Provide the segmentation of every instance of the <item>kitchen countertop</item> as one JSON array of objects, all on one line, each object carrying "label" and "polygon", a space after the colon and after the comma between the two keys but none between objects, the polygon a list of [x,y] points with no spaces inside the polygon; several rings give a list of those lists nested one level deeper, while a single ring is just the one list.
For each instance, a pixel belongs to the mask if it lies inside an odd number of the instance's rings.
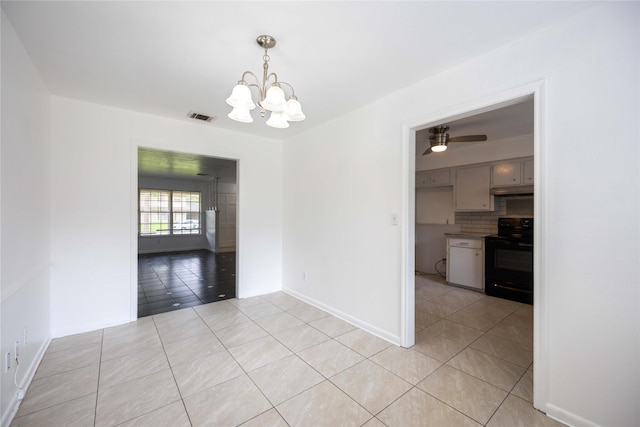
[{"label": "kitchen countertop", "polygon": [[454,238],[475,239],[485,239],[483,238],[489,234],[479,233],[444,233],[445,236],[449,238]]}]

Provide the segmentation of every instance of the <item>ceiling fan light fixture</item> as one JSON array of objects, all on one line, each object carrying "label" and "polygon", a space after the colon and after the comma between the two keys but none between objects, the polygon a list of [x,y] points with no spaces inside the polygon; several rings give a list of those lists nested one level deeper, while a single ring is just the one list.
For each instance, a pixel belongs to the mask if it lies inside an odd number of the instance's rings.
[{"label": "ceiling fan light fixture", "polygon": [[[249,111],[255,108],[257,104],[260,108],[260,115],[264,118],[267,111],[272,112],[266,124],[272,127],[281,128],[289,127],[288,121],[298,122],[305,119],[300,103],[295,95],[293,87],[288,83],[278,80],[278,76],[274,73],[269,73],[269,59],[268,50],[276,45],[276,40],[268,35],[261,35],[255,41],[264,49],[263,62],[263,75],[261,80],[253,73],[247,70],[243,73],[242,78],[234,88],[231,95],[226,101],[230,106],[234,107],[233,111],[228,115],[231,119],[246,123],[253,122]],[[257,89],[258,93],[257,103],[252,100],[251,88]],[[247,83],[246,76],[252,76],[256,83]],[[289,98],[285,93],[283,86],[290,92]]]},{"label": "ceiling fan light fixture", "polygon": [[433,144],[435,145],[431,145],[431,151],[436,152],[443,152],[447,150],[447,145],[445,144]]}]

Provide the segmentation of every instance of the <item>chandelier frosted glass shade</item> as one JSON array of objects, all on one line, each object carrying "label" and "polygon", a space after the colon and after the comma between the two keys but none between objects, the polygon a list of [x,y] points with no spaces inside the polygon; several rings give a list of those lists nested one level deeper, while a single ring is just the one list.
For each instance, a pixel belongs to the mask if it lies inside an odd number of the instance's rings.
[{"label": "chandelier frosted glass shade", "polygon": [[264,108],[269,111],[276,112],[281,112],[285,110],[287,106],[287,101],[286,101],[284,92],[279,86],[273,85],[268,89],[265,99],[259,104]]},{"label": "chandelier frosted glass shade", "polygon": [[286,116],[288,121],[296,122],[304,120],[306,117],[302,111],[301,103],[296,99],[292,97],[287,102]]},{"label": "chandelier frosted glass shade", "polygon": [[233,107],[239,107],[243,108],[247,110],[253,110],[256,106],[252,99],[250,90],[246,83],[238,83],[233,89],[230,97],[226,99],[227,104]]},{"label": "chandelier frosted glass shade", "polygon": [[238,106],[233,108],[233,109],[228,115],[228,117],[236,121],[245,123],[249,123],[254,122],[249,109],[239,106]]},{"label": "chandelier frosted glass shade", "polygon": [[271,112],[269,120],[267,120],[266,124],[271,127],[278,128],[288,128],[289,124],[286,118],[285,112],[279,111],[281,112],[275,111]]},{"label": "chandelier frosted glass shade", "polygon": [[[228,117],[239,122],[248,123],[253,121],[250,113],[256,106],[260,107],[260,115],[264,118],[267,112],[271,112],[267,125],[278,128],[289,128],[289,121],[294,122],[302,121],[306,118],[304,114],[300,103],[295,95],[293,87],[289,84],[279,80],[277,75],[268,71],[270,58],[267,50],[276,46],[276,41],[273,37],[266,35],[261,35],[256,40],[259,45],[264,48],[262,82],[253,72],[245,71],[242,78],[234,88],[231,95],[226,101],[233,109]],[[252,98],[252,88],[258,91],[257,103]],[[245,79],[251,75],[256,83],[250,83]],[[285,94],[285,88],[291,95]]]}]

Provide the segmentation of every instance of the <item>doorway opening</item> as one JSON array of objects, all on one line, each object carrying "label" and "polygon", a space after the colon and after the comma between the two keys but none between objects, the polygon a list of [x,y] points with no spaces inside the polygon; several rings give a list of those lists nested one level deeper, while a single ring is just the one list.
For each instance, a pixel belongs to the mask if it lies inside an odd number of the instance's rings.
[{"label": "doorway opening", "polygon": [[[449,183],[451,192],[446,196],[447,189],[440,188],[431,195],[417,195],[421,190],[420,172],[450,170],[476,163],[492,165],[493,161],[536,159],[531,164],[534,172],[533,183],[536,190],[528,200],[507,204],[506,199],[497,196],[498,215],[511,216],[530,216],[536,218],[536,226],[533,233],[534,247],[533,254],[534,304],[522,309],[520,314],[528,316],[528,356],[536,366],[535,373],[530,367],[522,367],[535,386],[530,392],[534,407],[544,411],[548,368],[548,348],[543,338],[546,334],[546,301],[544,289],[545,259],[540,255],[545,253],[544,228],[544,169],[540,164],[544,157],[542,106],[543,82],[537,82],[492,97],[477,103],[464,106],[430,117],[417,120],[407,126],[408,131],[405,135],[407,168],[406,221],[404,279],[402,345],[407,348],[416,345],[416,333],[428,328],[427,324],[431,319],[415,307],[418,299],[429,293],[434,294],[446,290],[463,291],[464,295],[454,303],[473,304],[472,300],[486,298],[483,292],[448,286],[446,278],[446,266],[435,264],[446,257],[446,238],[440,240],[438,246],[426,264],[430,267],[434,284],[430,284],[433,289],[417,291],[420,276],[415,274],[420,270],[418,228],[425,218],[432,218],[433,212],[422,211],[434,201],[449,200],[454,209],[436,209],[435,214],[443,216],[439,227],[445,227],[469,220],[468,225],[478,224],[466,212],[460,213],[455,208],[455,174]],[[446,159],[430,160],[441,153],[422,154],[430,145],[427,137],[426,146],[420,146],[420,131],[444,124],[451,126],[467,123],[469,127],[455,134],[450,130],[451,137],[470,134],[487,134],[487,131],[469,128],[482,124],[473,122],[487,113],[512,110],[520,107],[528,108],[528,121],[533,124],[528,143],[528,152],[521,151],[517,138],[510,141],[508,137],[493,145],[482,142],[474,142],[450,145],[447,150],[453,155]],[[488,230],[459,230],[488,234],[495,233],[490,224]],[[506,310],[512,301],[500,300]],[[439,313],[446,318],[455,313]],[[480,216],[487,216],[491,223],[491,215],[487,212]],[[433,177],[438,180],[442,178],[441,174]],[[467,313],[461,313],[459,320]]]},{"label": "doorway opening", "polygon": [[193,154],[138,147],[137,224],[137,318],[237,297],[237,263],[236,252],[238,187],[237,182],[237,161]]}]

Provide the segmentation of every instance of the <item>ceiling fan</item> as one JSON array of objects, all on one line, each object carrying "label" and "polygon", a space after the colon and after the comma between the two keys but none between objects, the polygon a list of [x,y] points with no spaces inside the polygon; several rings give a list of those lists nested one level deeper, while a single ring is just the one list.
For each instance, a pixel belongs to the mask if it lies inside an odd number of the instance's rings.
[{"label": "ceiling fan", "polygon": [[[425,155],[435,152],[441,152],[446,150],[448,142],[463,142],[486,141],[488,136],[484,135],[469,135],[454,137],[450,138],[447,132],[449,130],[449,126],[445,125],[442,125],[433,127],[428,130],[430,134],[429,139],[430,147],[422,154]],[[417,136],[419,140],[420,130]]]}]

